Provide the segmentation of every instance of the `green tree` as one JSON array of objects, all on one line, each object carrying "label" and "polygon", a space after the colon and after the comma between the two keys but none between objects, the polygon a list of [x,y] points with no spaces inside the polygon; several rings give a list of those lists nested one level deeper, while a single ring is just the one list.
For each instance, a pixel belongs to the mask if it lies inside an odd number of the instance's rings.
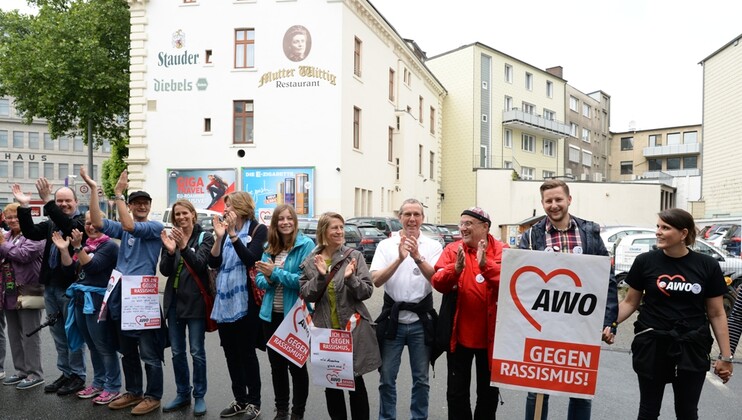
[{"label": "green tree", "polygon": [[[34,116],[47,119],[51,137],[57,138],[63,135],[82,135],[87,144],[89,128],[97,146],[106,138],[120,153],[118,160],[126,156],[129,99],[129,53],[130,15],[126,0],[29,0],[28,3],[38,7],[38,15],[24,15],[17,12],[0,12],[0,94],[14,97],[16,107],[28,123]],[[120,167],[122,161],[112,166]]]}]

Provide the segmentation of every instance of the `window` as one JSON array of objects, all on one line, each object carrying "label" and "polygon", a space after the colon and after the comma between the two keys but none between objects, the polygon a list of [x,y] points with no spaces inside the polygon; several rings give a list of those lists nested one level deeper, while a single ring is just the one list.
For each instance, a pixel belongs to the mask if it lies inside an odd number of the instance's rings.
[{"label": "window", "polygon": [[8,162],[6,161],[0,161],[0,177],[5,178],[9,177],[8,176]]},{"label": "window", "polygon": [[424,102],[423,97],[421,96],[419,96],[419,108],[418,110],[419,116],[418,120],[422,125],[423,121],[423,112],[424,106],[423,108]]},{"label": "window", "polygon": [[435,109],[434,107],[430,107],[430,132],[431,134],[435,134],[435,125],[436,121],[435,116]]},{"label": "window", "polygon": [[553,171],[549,171],[546,170],[542,171],[542,178],[544,179],[548,179],[556,177],[555,176],[555,172]]},{"label": "window", "polygon": [[233,144],[253,144],[254,142],[253,132],[254,128],[254,105],[252,100],[247,101],[242,100],[233,102]]},{"label": "window", "polygon": [[583,116],[589,118],[591,117],[591,108],[588,104],[584,103],[583,102],[582,112]]},{"label": "window", "polygon": [[527,72],[525,74],[525,88],[530,91],[534,90],[533,89],[533,76],[531,73]]},{"label": "window", "polygon": [[395,72],[394,70],[390,68],[389,71],[389,95],[388,97],[390,101],[394,101],[395,97]]},{"label": "window", "polygon": [[554,157],[556,153],[555,151],[556,147],[555,142],[552,140],[543,139],[543,153],[545,156]]},{"label": "window", "polygon": [[549,81],[546,81],[546,94],[548,98],[553,98],[553,82]]},{"label": "window", "polygon": [[633,145],[634,141],[633,137],[624,137],[622,138],[621,139],[620,150],[623,151],[628,151],[633,150]]},{"label": "window", "polygon": [[418,155],[418,174],[421,175],[423,174],[423,146],[419,144]]},{"label": "window", "polygon": [[510,83],[512,83],[513,79],[513,69],[511,65],[505,64],[504,71],[505,82]]},{"label": "window", "polygon": [[535,137],[532,136],[527,134],[522,134],[522,142],[521,146],[522,150],[532,152],[536,151],[535,150]]},{"label": "window", "polygon": [[577,136],[578,128],[579,128],[576,123],[570,123],[570,134],[571,136],[576,138]]},{"label": "window", "polygon": [[429,179],[434,179],[434,169],[435,153],[431,151],[430,153],[429,151]]},{"label": "window", "polygon": [[583,128],[582,131],[582,141],[589,143],[590,143],[590,130]]},{"label": "window", "polygon": [[623,175],[629,175],[633,174],[633,162],[631,161],[621,161],[620,164],[620,174]]},{"label": "window", "polygon": [[59,163],[58,166],[58,179],[63,180],[65,180],[69,174],[69,165],[66,163]]},{"label": "window", "polygon": [[551,110],[544,109],[543,112],[543,117],[547,120],[554,121],[556,116],[556,113],[553,111],[549,111]]},{"label": "window", "polygon": [[204,118],[204,125],[203,127],[204,133],[210,133],[212,128],[211,127],[211,118]]},{"label": "window", "polygon": [[512,148],[512,143],[513,135],[511,130],[507,129],[504,132],[504,147],[508,148]]},{"label": "window", "polygon": [[403,78],[405,85],[409,86],[407,87],[411,86],[411,72],[406,68],[404,68],[404,74],[403,72],[404,77]]},{"label": "window", "polygon": [[522,102],[522,106],[523,112],[530,114],[535,114],[536,108],[536,106],[532,104],[526,102]]},{"label": "window", "polygon": [[354,43],[354,75],[360,77],[361,77],[361,53],[362,41],[356,37]]},{"label": "window", "polygon": [[13,147],[16,148],[23,148],[24,146],[24,132],[20,131],[13,131]]},{"label": "window", "polygon": [[582,156],[582,164],[585,166],[592,166],[592,156],[593,158],[592,152],[584,150],[583,149]]},{"label": "window", "polygon": [[43,176],[48,179],[54,179],[54,163],[45,162],[44,165],[44,172]]},{"label": "window", "polygon": [[78,136],[75,136],[73,140],[73,151],[76,152],[82,152],[84,148],[83,146],[84,146],[82,137]]},{"label": "window", "polygon": [[481,121],[486,123],[488,120],[487,114],[482,114],[481,117]]},{"label": "window", "polygon": [[505,111],[509,111],[512,110],[513,106],[513,101],[512,97],[506,96],[505,95],[504,102],[504,107]]},{"label": "window", "polygon": [[507,169],[513,169],[513,165],[511,161],[504,161],[504,168]]},{"label": "window", "polygon": [[668,133],[667,136],[667,145],[677,145],[681,144],[681,142],[680,133]]},{"label": "window", "polygon": [[13,164],[13,178],[20,179],[24,177],[24,162],[22,161],[14,161]]},{"label": "window", "polygon": [[480,162],[479,167],[482,168],[487,168],[489,167],[488,162],[488,149],[486,145],[480,145]]},{"label": "window", "polygon": [[110,153],[111,151],[111,143],[107,140],[109,139],[104,139],[101,146],[102,152],[106,153]]},{"label": "window", "polygon": [[579,102],[576,97],[570,96],[569,101],[569,106],[570,110],[577,112],[578,110]]},{"label": "window", "polygon": [[6,130],[0,130],[0,147],[7,147],[8,145],[8,131]]},{"label": "window", "polygon": [[389,127],[388,130],[388,161],[391,162],[393,161],[393,131],[394,131],[393,127]]},{"label": "window", "polygon": [[684,157],[683,160],[683,168],[686,169],[696,169],[697,167],[697,157],[695,156],[690,156],[688,157]]},{"label": "window", "polygon": [[693,144],[697,143],[697,134],[696,130],[691,132],[684,132],[683,135],[683,144]]},{"label": "window", "polygon": [[207,49],[206,51],[205,49],[205,64],[212,64],[212,61],[213,53],[211,49]]},{"label": "window", "polygon": [[255,30],[250,28],[246,29],[235,29],[235,68],[255,68]]},{"label": "window", "polygon": [[682,160],[678,157],[679,158],[668,158],[667,161],[667,170],[679,170],[681,169],[680,165],[681,165],[680,161]]},{"label": "window", "polygon": [[9,117],[10,115],[10,103],[9,99],[5,98],[0,98],[0,117]]},{"label": "window", "polygon": [[534,168],[525,167],[521,167],[521,178],[525,180],[533,180],[534,178],[534,172],[535,172]]},{"label": "window", "polygon": [[48,133],[44,133],[44,150],[54,150],[54,142],[51,137],[52,136]]},{"label": "window", "polygon": [[69,151],[69,140],[66,136],[62,136],[58,139],[59,147],[59,151],[65,151],[65,152]]},{"label": "window", "polygon": [[580,163],[580,149],[577,147],[569,145],[569,155],[568,157],[570,162]]},{"label": "window", "polygon": [[649,135],[648,139],[649,145],[649,147],[652,147],[661,146],[661,135]]},{"label": "window", "polygon": [[353,118],[353,149],[360,149],[360,133],[361,115],[361,111],[358,107],[354,107]]},{"label": "window", "polygon": [[662,169],[662,161],[659,159],[649,159],[647,160],[648,164],[648,170],[651,171],[661,171]]},{"label": "window", "polygon": [[39,163],[37,162],[29,162],[28,173],[28,177],[31,179],[38,179],[39,177]]},{"label": "window", "polygon": [[[81,164],[74,164],[73,167],[73,174],[79,174],[80,170],[83,165]],[[94,174],[95,173],[91,172],[90,176],[94,176]]]},{"label": "window", "polygon": [[39,143],[39,133],[35,132],[29,132],[29,148],[32,149],[39,149],[40,144]]}]

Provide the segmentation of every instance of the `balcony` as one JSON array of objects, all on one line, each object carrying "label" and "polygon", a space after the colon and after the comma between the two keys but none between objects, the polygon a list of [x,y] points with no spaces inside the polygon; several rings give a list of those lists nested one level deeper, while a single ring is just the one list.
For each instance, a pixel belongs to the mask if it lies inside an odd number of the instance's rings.
[{"label": "balcony", "polygon": [[503,111],[503,125],[508,126],[512,126],[524,131],[544,136],[555,137],[570,137],[570,126],[559,121],[546,119],[539,115],[527,113],[517,108],[513,108],[510,110]]},{"label": "balcony", "polygon": [[688,144],[666,145],[662,146],[646,147],[643,150],[643,156],[646,157],[674,156],[675,155],[696,155],[700,154],[700,143],[692,143]]},{"label": "balcony", "polygon": [[647,171],[642,174],[642,178],[647,179],[661,179],[678,177],[693,176],[700,176],[700,169],[696,168],[692,168],[690,169],[669,170],[659,171]]}]

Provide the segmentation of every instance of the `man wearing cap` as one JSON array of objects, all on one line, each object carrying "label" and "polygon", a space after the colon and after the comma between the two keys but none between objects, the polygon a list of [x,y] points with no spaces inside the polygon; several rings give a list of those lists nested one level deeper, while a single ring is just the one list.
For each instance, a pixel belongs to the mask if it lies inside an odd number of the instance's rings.
[{"label": "man wearing cap", "polygon": [[[51,240],[52,232],[59,231],[65,237],[70,236],[74,228],[84,233],[85,217],[78,210],[78,202],[75,192],[67,187],[61,187],[52,195],[52,186],[47,179],[42,177],[35,182],[40,199],[45,202],[44,211],[50,218],[34,225],[30,205],[30,196],[25,194],[18,184],[13,185],[12,190],[15,199],[20,204],[17,213],[22,234],[28,239],[36,241],[46,241],[42,261],[40,275],[40,283],[44,285],[44,302],[47,316],[59,315],[56,322],[49,326],[57,354],[57,367],[62,374],[53,382],[45,386],[44,391],[62,396],[78,392],[85,388],[86,370],[84,358],[84,346],[74,352],[70,351],[64,327],[69,299],[65,294],[67,287],[76,279],[69,272],[63,269],[57,248]],[[2,382],[6,385],[16,384],[20,387],[32,380],[44,382],[42,378],[26,378],[14,375]]]},{"label": "man wearing cap", "polygon": [[382,312],[377,320],[377,332],[382,358],[379,389],[380,397],[379,420],[396,419],[396,381],[404,345],[408,347],[413,383],[411,395],[409,419],[428,419],[429,391],[429,366],[434,336],[434,324],[435,314],[430,280],[434,273],[434,266],[442,251],[441,245],[436,241],[420,234],[420,227],[424,220],[424,210],[421,202],[415,199],[406,199],[401,206],[398,214],[403,227],[399,234],[379,242],[370,269],[375,287],[383,286],[385,291]]},{"label": "man wearing cap", "polygon": [[[595,223],[575,217],[569,214],[569,208],[572,199],[570,194],[568,185],[562,180],[552,179],[544,182],[540,188],[542,206],[547,217],[534,225],[523,234],[519,245],[519,249],[544,250],[550,252],[558,252],[594,255],[609,255],[600,236],[600,227]],[[603,340],[612,345],[618,311],[617,284],[612,267],[608,279],[609,285],[604,320]],[[570,398],[567,417],[568,420],[589,420],[591,416],[591,399]],[[534,420],[536,393],[529,393],[527,397],[526,412],[525,419]],[[548,395],[544,395],[541,420],[546,420],[548,416]]]},{"label": "man wearing cap", "polygon": [[[459,226],[462,239],[448,245],[435,265],[436,272],[432,278],[433,288],[444,294],[456,293],[453,320],[447,354],[448,375],[447,382],[448,420],[471,419],[477,420],[495,419],[499,392],[498,388],[490,386],[490,363],[493,346],[499,284],[501,267],[502,251],[507,245],[495,239],[489,232],[491,220],[487,212],[477,206],[462,211]],[[470,401],[471,363],[476,357],[476,369],[477,396],[473,416]]]},{"label": "man wearing cap", "polygon": [[[166,343],[166,333],[163,328],[129,331],[121,331],[121,281],[110,294],[107,304],[108,315],[117,326],[119,342],[119,351],[122,355],[122,364],[125,380],[126,393],[107,405],[112,409],[120,409],[133,406],[131,414],[140,415],[159,409],[163,391],[163,375],[164,347]],[[115,198],[119,222],[103,219],[96,194],[91,194],[91,221],[94,226],[110,237],[121,239],[116,269],[124,275],[155,275],[160,250],[162,246],[160,236],[163,226],[160,222],[148,220],[152,200],[148,192],[138,191],[129,194],[127,209],[126,198],[122,193],[128,189],[128,172],[124,170],[114,188]],[[93,191],[97,191],[97,185],[81,170],[81,176]],[[144,361],[147,380],[146,391],[143,388],[141,361]]]}]

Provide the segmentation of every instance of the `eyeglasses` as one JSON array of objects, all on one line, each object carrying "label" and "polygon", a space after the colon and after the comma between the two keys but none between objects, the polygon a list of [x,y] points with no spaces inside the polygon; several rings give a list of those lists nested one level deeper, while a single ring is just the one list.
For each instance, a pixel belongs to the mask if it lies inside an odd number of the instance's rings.
[{"label": "eyeglasses", "polygon": [[471,226],[483,223],[484,222],[476,221],[478,222],[466,221],[462,221],[464,222],[460,222],[458,225],[459,228],[470,228]]}]

